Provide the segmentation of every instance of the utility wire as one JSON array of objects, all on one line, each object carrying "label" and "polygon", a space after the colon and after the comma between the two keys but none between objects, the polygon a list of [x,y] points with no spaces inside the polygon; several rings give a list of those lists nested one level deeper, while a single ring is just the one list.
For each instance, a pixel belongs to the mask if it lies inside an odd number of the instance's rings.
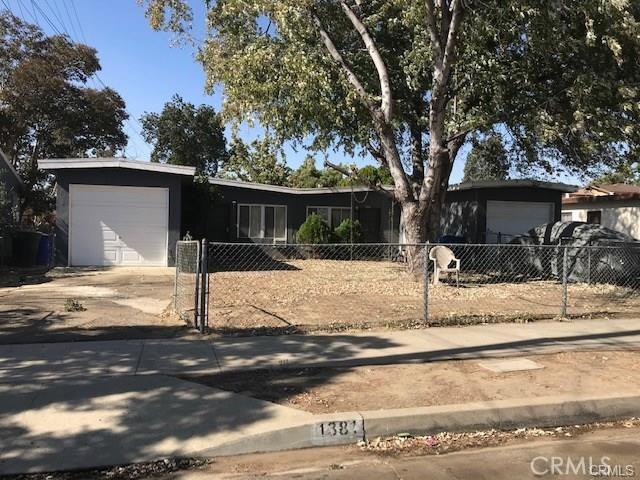
[{"label": "utility wire", "polygon": [[70,0],[75,19],[78,26],[79,27],[80,35],[82,39],[85,44],[87,43],[83,28],[79,18],[78,12],[74,0]]},{"label": "utility wire", "polygon": [[[33,0],[31,0],[33,11],[32,17],[41,30],[44,30],[41,25],[37,16],[36,9],[52,30],[57,34],[62,36],[65,35],[74,43],[79,43],[72,36],[61,19],[56,14],[47,0],[45,1],[51,11],[60,24],[61,30],[58,27],[37,3]],[[129,139],[133,140],[132,144],[134,151],[135,158],[139,157],[139,152],[134,137],[138,137],[142,142],[146,144],[146,142],[140,133],[142,126],[136,117],[131,114],[125,107],[125,111],[129,117],[125,121],[124,128],[135,135],[129,135]],[[109,88],[96,71],[93,76],[89,79],[96,88],[96,80],[104,89]],[[12,10],[5,0],[0,0],[10,12]],[[79,18],[75,9],[75,4],[72,4],[80,26]],[[140,130],[135,128],[131,120],[137,124]],[[17,0],[19,8],[22,1],[23,0]],[[23,15],[23,20],[25,20]]]}]

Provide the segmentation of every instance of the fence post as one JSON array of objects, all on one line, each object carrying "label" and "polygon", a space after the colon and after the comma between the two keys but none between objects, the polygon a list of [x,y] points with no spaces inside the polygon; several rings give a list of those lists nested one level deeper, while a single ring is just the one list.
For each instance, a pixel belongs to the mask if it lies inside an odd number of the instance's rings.
[{"label": "fence post", "polygon": [[587,269],[588,269],[587,273],[588,277],[588,284],[591,285],[591,278],[592,260],[592,256],[591,249],[592,251],[591,243],[590,241],[588,247],[587,245],[588,258]]},{"label": "fence post", "polygon": [[173,311],[177,313],[177,307],[178,285],[179,277],[180,259],[179,255],[180,251],[180,241],[176,242],[175,255],[175,273],[174,284],[173,307]]},{"label": "fence post", "polygon": [[195,272],[194,305],[194,327],[198,328],[199,306],[199,302],[200,294],[199,296],[200,274],[200,269],[201,263],[200,256],[201,258],[200,247],[200,242],[196,242]]},{"label": "fence post", "polygon": [[568,268],[568,256],[567,252],[569,247],[566,244],[563,248],[563,262],[562,295],[561,318],[566,318],[567,312],[568,290],[568,276],[567,272]]},{"label": "fence post", "polygon": [[201,333],[205,332],[207,320],[207,282],[208,260],[208,243],[206,238],[202,240],[201,257],[201,275],[200,298],[200,323],[199,328]]},{"label": "fence post", "polygon": [[423,309],[424,323],[428,325],[429,319],[429,275],[430,269],[428,253],[429,249],[429,242],[425,242],[423,249],[423,280],[424,284],[423,291]]}]

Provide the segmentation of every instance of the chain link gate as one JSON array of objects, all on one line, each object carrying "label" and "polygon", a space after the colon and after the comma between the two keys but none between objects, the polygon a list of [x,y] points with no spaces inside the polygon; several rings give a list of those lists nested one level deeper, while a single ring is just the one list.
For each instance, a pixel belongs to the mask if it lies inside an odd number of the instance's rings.
[{"label": "chain link gate", "polygon": [[[377,327],[413,328],[421,326],[590,316],[611,313],[640,313],[640,244],[609,245],[425,244],[330,244],[322,245],[235,243],[210,243],[203,242],[179,242],[177,250],[175,310],[203,333],[212,325],[221,334],[258,334],[303,333],[307,331],[339,331]],[[436,246],[447,247],[460,262],[459,283],[442,274],[436,279],[431,253]]]}]

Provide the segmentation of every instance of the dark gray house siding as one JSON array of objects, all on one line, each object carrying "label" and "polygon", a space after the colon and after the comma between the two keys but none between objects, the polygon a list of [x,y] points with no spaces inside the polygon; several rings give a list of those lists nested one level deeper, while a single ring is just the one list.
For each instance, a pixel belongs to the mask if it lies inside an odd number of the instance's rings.
[{"label": "dark gray house siding", "polygon": [[98,169],[79,169],[59,170],[55,172],[57,184],[56,197],[56,264],[63,265],[68,265],[69,217],[69,184],[120,186],[145,187],[160,187],[169,189],[169,226],[168,253],[167,257],[169,266],[175,265],[175,250],[176,242],[180,239],[182,207],[182,191],[183,183],[192,183],[192,178],[167,173],[117,168],[102,168]]},{"label": "dark gray house siding", "polygon": [[456,190],[454,186],[453,189],[447,192],[441,223],[441,234],[465,237],[470,243],[485,243],[485,236],[487,220],[487,201],[494,201],[531,202],[554,203],[554,221],[560,221],[562,206],[562,191],[555,189],[540,187],[510,187],[488,188],[476,188]]},{"label": "dark gray house siding", "polygon": [[[69,197],[70,185],[92,185],[166,188],[169,193],[168,246],[167,258],[169,266],[175,264],[175,244],[188,231],[194,239],[206,238],[216,242],[273,242],[281,210],[269,207],[280,206],[286,208],[286,230],[276,241],[295,243],[296,233],[307,217],[310,207],[343,208],[333,220],[333,224],[350,214],[361,223],[366,243],[395,243],[401,240],[400,207],[386,193],[361,187],[347,188],[298,189],[256,184],[214,178],[210,180],[216,195],[193,183],[194,169],[189,167],[165,166],[121,159],[53,159],[40,161],[41,167],[57,175],[57,218],[56,259],[58,264],[66,265],[68,261],[69,231]],[[568,185],[522,180],[496,182],[480,182],[452,186],[446,195],[439,235],[462,237],[468,242],[486,243],[487,224],[494,230],[503,228],[504,221],[518,231],[501,231],[499,235],[519,234],[525,223],[560,220],[562,193],[576,190]],[[248,206],[243,210],[254,221],[256,208],[248,207],[260,205],[260,227],[251,226],[261,232],[250,239],[239,236],[239,212],[243,204]],[[543,208],[534,208],[520,214],[520,205],[496,205],[496,215],[487,220],[488,205],[490,201],[503,202],[541,202],[554,207],[553,214]],[[272,238],[258,238],[266,236],[269,231]]]},{"label": "dark gray house siding", "polygon": [[[308,207],[353,207],[353,217],[361,222],[365,235],[365,241],[373,243],[382,242],[394,243],[399,241],[400,221],[400,207],[383,193],[375,191],[357,191],[353,193],[340,191],[316,193],[307,191],[303,193],[294,190],[278,191],[278,187],[272,189],[256,188],[255,184],[237,184],[236,186],[215,184],[220,199],[184,225],[186,229],[197,238],[205,237],[212,241],[223,242],[244,242],[261,240],[238,238],[238,206],[243,204],[252,205],[281,205],[287,208],[287,243],[295,243],[295,234],[306,218]],[[554,221],[560,220],[562,189],[541,186],[504,186],[486,188],[479,186],[454,186],[447,192],[440,227],[440,235],[464,237],[468,243],[486,243],[487,203],[491,201],[550,203],[554,205]]]},{"label": "dark gray house siding", "polygon": [[353,217],[361,223],[366,242],[398,242],[399,208],[384,194],[376,191],[356,192],[352,196],[351,192],[309,193],[296,193],[260,190],[242,186],[215,185],[220,198],[210,209],[206,217],[199,221],[207,223],[204,228],[191,222],[184,227],[196,236],[205,236],[212,241],[227,242],[242,242],[251,240],[238,238],[238,206],[243,204],[264,205],[279,205],[286,206],[287,216],[287,243],[294,243],[297,230],[306,219],[308,207],[334,207],[353,208]]}]

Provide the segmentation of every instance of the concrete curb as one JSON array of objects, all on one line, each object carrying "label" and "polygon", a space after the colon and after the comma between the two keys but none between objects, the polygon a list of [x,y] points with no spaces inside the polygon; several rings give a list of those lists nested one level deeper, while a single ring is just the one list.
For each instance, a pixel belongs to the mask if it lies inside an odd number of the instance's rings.
[{"label": "concrete curb", "polygon": [[247,437],[191,454],[195,456],[225,456],[333,445],[353,444],[357,441],[407,432],[416,435],[426,435],[446,431],[467,431],[529,427],[547,427],[616,420],[640,415],[640,394],[636,392],[628,395],[614,395],[594,397],[584,396],[552,396],[529,399],[506,400],[441,406],[358,412],[347,412],[313,417],[313,421]]}]

